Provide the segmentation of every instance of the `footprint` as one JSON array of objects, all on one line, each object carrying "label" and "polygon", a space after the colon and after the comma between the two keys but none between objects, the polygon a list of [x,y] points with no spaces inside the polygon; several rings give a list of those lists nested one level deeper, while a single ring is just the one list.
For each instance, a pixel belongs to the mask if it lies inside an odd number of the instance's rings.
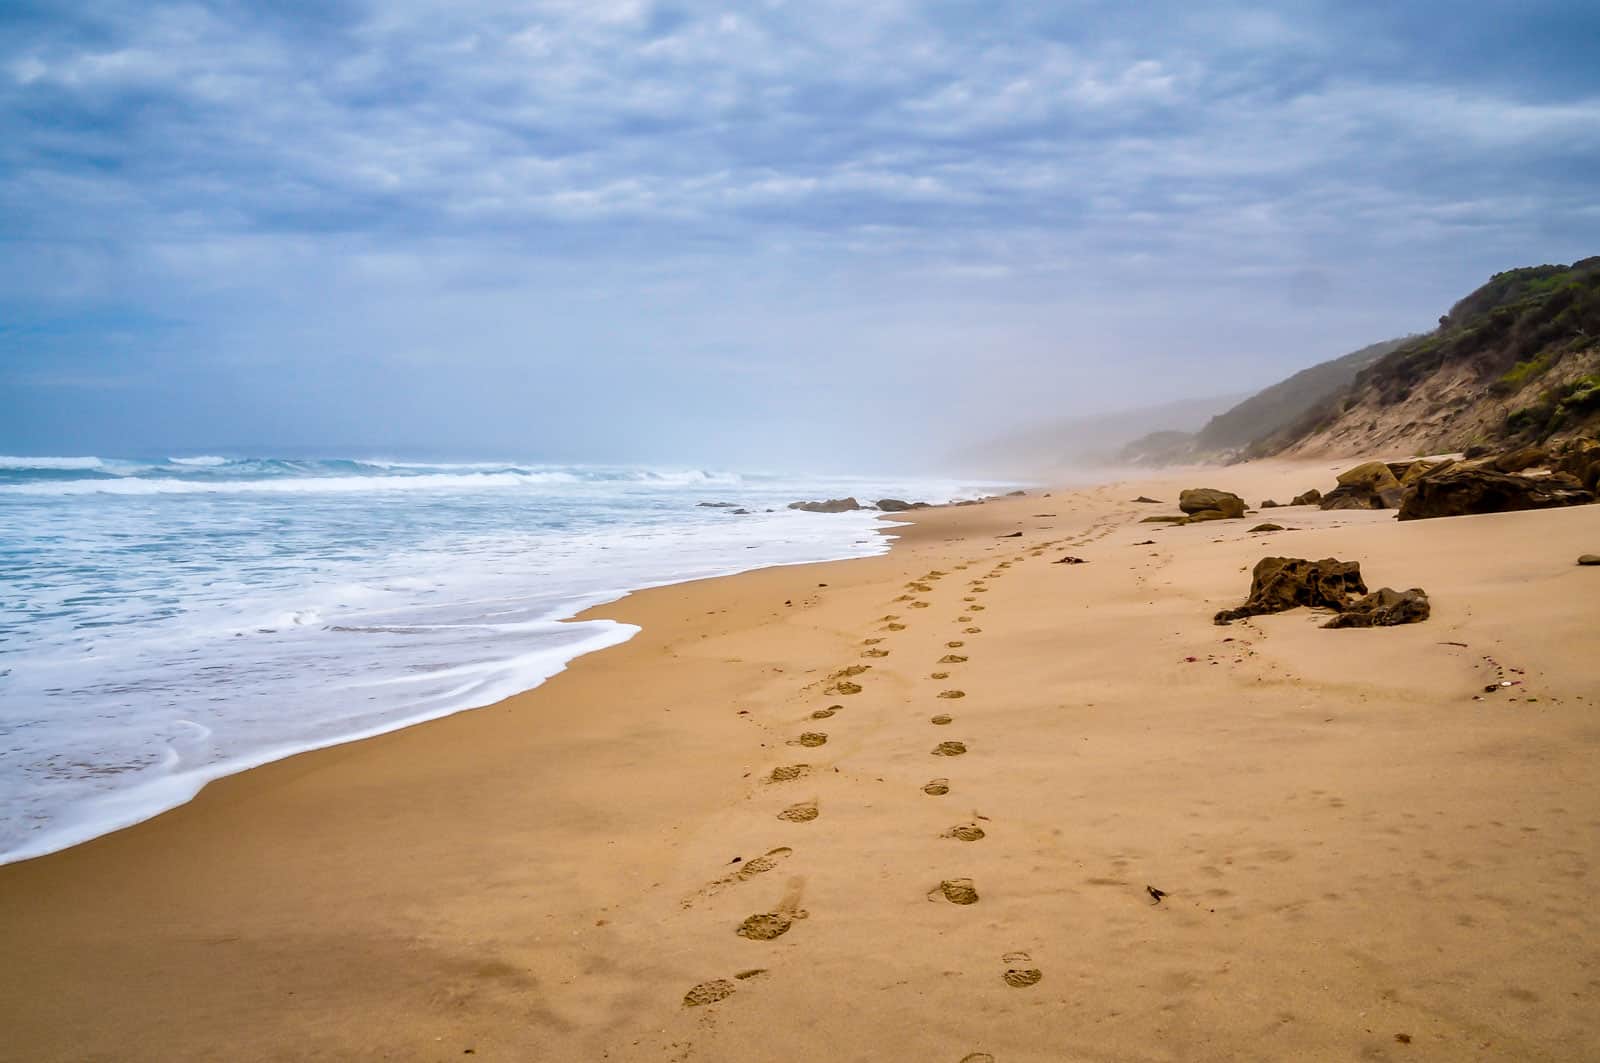
[{"label": "footprint", "polygon": [[791,916],[776,911],[748,916],[735,932],[740,936],[753,940],[770,940],[779,937],[791,928],[793,920]]},{"label": "footprint", "polygon": [[783,765],[774,768],[769,777],[771,782],[781,782],[797,780],[810,772],[810,765],[806,764]]},{"label": "footprint", "polygon": [[969,607],[971,611],[983,611],[986,607],[980,604],[974,604]]},{"label": "footprint", "polygon": [[925,601],[914,601],[910,603],[910,608],[928,608],[930,603]]},{"label": "footprint", "polygon": [[725,999],[736,991],[736,986],[730,981],[723,978],[704,982],[693,987],[684,995],[683,1004],[690,1007],[711,1004]]},{"label": "footprint", "polygon": [[985,837],[984,829],[975,824],[967,823],[958,825],[949,829],[940,836],[969,842],[979,840]]},{"label": "footprint", "polygon": [[958,623],[966,623],[972,620],[972,616],[960,616],[956,619]]},{"label": "footprint", "polygon": [[956,699],[965,697],[964,691],[958,690],[946,690],[940,692],[937,696],[943,699]]},{"label": "footprint", "polygon": [[970,603],[976,602],[976,598],[972,596],[967,596],[962,599],[963,602]]},{"label": "footprint", "polygon": [[885,630],[893,632],[904,631],[908,625],[898,623],[887,623]]},{"label": "footprint", "polygon": [[814,748],[826,744],[828,736],[824,733],[818,732],[806,732],[793,739],[786,744]]},{"label": "footprint", "polygon": [[881,638],[868,638],[863,640],[863,644],[870,646],[880,643],[885,640]]},{"label": "footprint", "polygon": [[798,907],[804,879],[797,877],[790,880],[783,897],[775,910],[748,916],[735,931],[740,936],[753,940],[772,940],[789,931],[795,921],[805,918],[808,914]]},{"label": "footprint", "polygon": [[939,756],[958,756],[966,753],[967,749],[964,743],[960,741],[946,741],[941,743],[932,750],[932,755]]},{"label": "footprint", "polygon": [[830,674],[829,679],[851,678],[870,670],[871,665],[866,665],[854,664],[841,669]]},{"label": "footprint", "polygon": [[841,680],[824,689],[824,693],[843,695],[852,695],[860,693],[863,687],[859,684],[846,680]]},{"label": "footprint", "polygon": [[933,796],[942,796],[949,793],[949,781],[945,778],[935,778],[924,784],[922,788],[924,793]]},{"label": "footprint", "polygon": [[936,725],[949,725],[952,721],[952,717],[946,714],[939,714],[931,717],[930,722]]},{"label": "footprint", "polygon": [[867,657],[878,658],[887,657],[891,651],[875,648],[864,650],[863,656]]},{"label": "footprint", "polygon": [[943,664],[965,663],[969,658],[962,655],[949,654],[939,659],[938,663]]},{"label": "footprint", "polygon": [[931,592],[933,588],[928,584],[921,582],[913,582],[906,585],[906,589],[916,592],[922,593]]},{"label": "footprint", "polygon": [[936,894],[942,895],[949,902],[960,905],[969,905],[978,902],[979,896],[970,877],[944,880],[935,889],[928,891],[928,899],[933,900]]},{"label": "footprint", "polygon": [[963,633],[968,634],[974,634],[981,633],[982,629],[979,627],[974,626],[963,629]]},{"label": "footprint", "polygon": [[778,819],[790,822],[808,822],[816,819],[819,814],[817,801],[809,801],[792,805],[777,814]]},{"label": "footprint", "polygon": [[958,640],[946,642],[947,648],[953,648],[951,649],[962,648],[964,645],[964,641]]},{"label": "footprint", "polygon": [[743,862],[735,874],[738,880],[746,880],[757,875],[776,868],[780,862],[792,854],[793,850],[788,847],[778,847],[759,857]]},{"label": "footprint", "polygon": [[1010,952],[1002,958],[1007,967],[1003,976],[1005,983],[1014,988],[1025,988],[1037,984],[1042,978],[1042,973],[1039,969],[1031,967],[1032,960],[1027,952]]},{"label": "footprint", "polygon": [[811,714],[811,718],[816,719],[826,719],[832,716],[844,706],[840,705],[834,705],[822,709],[814,710]]}]

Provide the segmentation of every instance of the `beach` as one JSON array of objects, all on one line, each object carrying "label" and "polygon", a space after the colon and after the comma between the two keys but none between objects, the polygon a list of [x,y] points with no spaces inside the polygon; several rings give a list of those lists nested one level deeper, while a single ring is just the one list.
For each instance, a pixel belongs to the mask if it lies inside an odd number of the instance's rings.
[{"label": "beach", "polygon": [[[59,853],[0,868],[0,1060],[968,1060],[1586,1060],[1600,1055],[1600,919],[1588,897],[1600,845],[1599,571],[1573,565],[1600,543],[1600,506],[1397,523],[1391,513],[1288,508],[1178,528],[1140,522],[1192,486],[1216,486],[1256,502],[1329,486],[1353,461],[1282,461],[1180,472],[895,515],[895,547],[881,556],[774,568],[642,591],[581,615],[640,626],[630,642],[581,657],[538,688],[485,708],[294,757],[213,782],[182,808]],[[1425,587],[1434,606],[1427,622],[1375,630],[1327,630],[1305,609],[1218,627],[1212,614],[1244,600],[1254,562],[1267,555],[1358,560],[1370,586]]]}]

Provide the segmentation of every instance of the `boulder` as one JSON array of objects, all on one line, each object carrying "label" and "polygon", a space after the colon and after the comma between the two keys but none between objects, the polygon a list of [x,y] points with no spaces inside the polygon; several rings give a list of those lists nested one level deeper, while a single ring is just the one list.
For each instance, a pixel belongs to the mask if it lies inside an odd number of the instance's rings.
[{"label": "boulder", "polygon": [[1294,497],[1290,504],[1291,506],[1314,505],[1319,504],[1322,498],[1321,492],[1314,488],[1310,490]]},{"label": "boulder", "polygon": [[1463,457],[1468,460],[1474,460],[1489,456],[1492,452],[1492,448],[1483,443],[1474,443],[1465,448],[1463,452]]},{"label": "boulder", "polygon": [[876,506],[880,511],[887,512],[901,512],[909,510],[913,508],[913,504],[903,500],[886,498],[877,501]]},{"label": "boulder", "polygon": [[1182,523],[1196,523],[1215,520],[1237,519],[1243,516],[1242,512],[1237,514],[1217,509],[1208,509],[1189,514]]},{"label": "boulder", "polygon": [[1185,523],[1188,518],[1184,516],[1160,515],[1153,515],[1141,519],[1140,523],[1171,523],[1178,524]]},{"label": "boulder", "polygon": [[838,513],[858,510],[862,508],[854,497],[848,497],[843,499],[830,499],[826,501],[798,501],[789,504],[788,509],[820,513]]},{"label": "boulder", "polygon": [[1360,628],[1390,626],[1425,621],[1431,613],[1431,605],[1425,592],[1418,587],[1402,592],[1385,587],[1349,604],[1337,615],[1321,626],[1325,628]]},{"label": "boulder", "polygon": [[1594,554],[1585,554],[1578,557],[1577,564],[1581,566],[1600,566],[1600,555]]},{"label": "boulder", "polygon": [[735,508],[736,504],[728,502],[709,502],[702,501],[695,505],[700,508],[719,508],[728,509]]},{"label": "boulder", "polygon": [[1349,469],[1337,477],[1338,487],[1323,498],[1320,504],[1322,509],[1380,509],[1397,508],[1401,499],[1401,485],[1388,464],[1378,461],[1372,461]]},{"label": "boulder", "polygon": [[1249,533],[1254,533],[1280,531],[1285,530],[1284,526],[1270,522],[1266,522],[1257,525],[1249,529]]},{"label": "boulder", "polygon": [[1380,510],[1398,507],[1402,494],[1398,485],[1381,493],[1363,485],[1340,485],[1321,498],[1319,505],[1322,510],[1358,509],[1363,510]]},{"label": "boulder", "polygon": [[1252,616],[1280,612],[1302,606],[1320,607],[1343,610],[1355,596],[1367,594],[1358,563],[1327,558],[1317,561],[1295,558],[1265,557],[1254,566],[1249,596],[1243,606],[1218,612],[1214,618],[1217,625]]},{"label": "boulder", "polygon": [[1600,441],[1585,439],[1574,439],[1564,444],[1555,460],[1555,470],[1574,476],[1587,490],[1600,492]]},{"label": "boulder", "polygon": [[1505,473],[1517,473],[1526,469],[1545,466],[1550,463],[1550,456],[1546,450],[1537,446],[1527,446],[1497,456],[1485,463],[1488,468]]},{"label": "boulder", "polygon": [[1280,504],[1270,498],[1261,502],[1258,508],[1262,509],[1275,508],[1281,508]]},{"label": "boulder", "polygon": [[1410,463],[1400,481],[1403,487],[1408,485],[1423,477],[1448,468],[1455,464],[1455,459],[1443,459],[1439,461],[1432,461],[1420,460]]},{"label": "boulder", "polygon": [[1223,514],[1225,518],[1242,518],[1246,507],[1241,497],[1230,492],[1207,488],[1186,489],[1180,493],[1179,508],[1186,514],[1193,515],[1208,511],[1217,511]]},{"label": "boulder", "polygon": [[1560,473],[1537,477],[1497,472],[1482,466],[1458,465],[1419,480],[1406,489],[1399,514],[1399,520],[1407,520],[1560,507],[1592,503],[1596,496],[1572,476]]},{"label": "boulder", "polygon": [[1133,503],[1152,504],[1161,504],[1161,500],[1155,499],[1142,495],[1132,500]]}]

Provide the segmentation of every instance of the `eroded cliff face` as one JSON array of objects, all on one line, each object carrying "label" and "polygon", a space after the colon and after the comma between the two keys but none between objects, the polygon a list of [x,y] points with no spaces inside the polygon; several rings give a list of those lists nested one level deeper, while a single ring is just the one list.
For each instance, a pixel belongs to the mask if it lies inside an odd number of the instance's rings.
[{"label": "eroded cliff face", "polygon": [[1454,306],[1434,332],[1406,343],[1361,372],[1343,393],[1323,403],[1282,436],[1257,442],[1255,454],[1434,453],[1592,435],[1600,425],[1600,256],[1565,266],[1543,266],[1503,272]]}]

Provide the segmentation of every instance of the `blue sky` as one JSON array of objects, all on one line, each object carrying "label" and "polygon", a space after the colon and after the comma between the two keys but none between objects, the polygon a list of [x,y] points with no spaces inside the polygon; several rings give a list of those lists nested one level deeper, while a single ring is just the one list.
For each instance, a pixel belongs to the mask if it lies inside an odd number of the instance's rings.
[{"label": "blue sky", "polygon": [[732,464],[901,464],[1042,418],[1245,390],[1380,338],[1429,327],[1451,302],[1501,268],[1600,254],[1600,8],[1591,3],[1222,4],[769,2],[730,6],[621,0],[537,2],[0,3],[0,452],[77,453],[281,447]]}]

